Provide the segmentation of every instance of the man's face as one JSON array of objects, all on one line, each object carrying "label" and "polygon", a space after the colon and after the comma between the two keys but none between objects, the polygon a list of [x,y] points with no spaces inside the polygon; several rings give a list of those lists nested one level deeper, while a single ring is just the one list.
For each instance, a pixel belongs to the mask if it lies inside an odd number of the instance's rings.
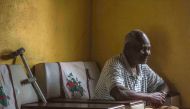
[{"label": "man's face", "polygon": [[134,52],[134,62],[137,64],[143,64],[147,63],[148,57],[149,56],[151,55],[151,51],[150,50],[151,46],[150,43],[143,43],[145,44],[140,44],[135,48],[133,52]]},{"label": "man's face", "polygon": [[133,42],[133,44],[129,50],[125,52],[128,52],[129,56],[128,58],[130,58],[129,60],[134,64],[145,64],[147,62],[148,58],[149,55],[150,57],[151,53],[150,49],[151,47],[150,42],[148,38],[144,33],[143,36],[138,39],[137,40]]}]

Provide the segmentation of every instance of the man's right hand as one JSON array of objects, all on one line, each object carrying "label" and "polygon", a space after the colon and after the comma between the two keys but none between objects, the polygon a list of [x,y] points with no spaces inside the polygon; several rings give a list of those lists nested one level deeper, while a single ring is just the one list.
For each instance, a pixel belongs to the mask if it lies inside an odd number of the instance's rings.
[{"label": "man's right hand", "polygon": [[156,92],[154,93],[148,93],[147,96],[147,101],[151,103],[151,105],[153,105],[155,107],[159,107],[165,103],[166,99],[166,95],[164,93]]}]

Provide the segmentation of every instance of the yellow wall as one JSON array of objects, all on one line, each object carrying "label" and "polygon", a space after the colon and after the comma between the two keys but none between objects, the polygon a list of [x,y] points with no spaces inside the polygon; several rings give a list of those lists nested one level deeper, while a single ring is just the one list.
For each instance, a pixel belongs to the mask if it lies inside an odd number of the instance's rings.
[{"label": "yellow wall", "polygon": [[[76,60],[89,60],[90,54],[90,46],[89,48],[90,43],[89,39],[90,31],[90,18],[91,12],[90,14],[91,1],[87,0],[0,0],[0,55],[5,54],[8,52],[16,50],[20,47],[24,47],[26,50],[26,55],[31,65],[41,62],[71,61]],[[12,61],[6,61],[0,60],[0,63],[9,63]]]},{"label": "yellow wall", "polygon": [[[189,46],[190,40],[188,37],[190,37],[190,12],[189,14],[190,6],[190,0],[108,0],[93,0],[93,10],[91,14],[91,0],[0,0],[0,55],[5,54],[8,52],[16,50],[20,47],[24,47],[26,50],[26,54],[31,66],[37,63],[42,62],[70,61],[79,60],[87,60],[91,59],[96,60],[101,67],[106,59],[121,52],[123,43],[124,35],[131,30],[135,28],[140,28],[148,34],[152,43],[152,53],[150,65],[156,71],[176,87],[182,96],[182,102],[185,107],[190,107],[190,88],[188,84],[190,76]],[[12,61],[6,61],[0,60],[0,63],[9,63]],[[92,38],[91,35],[91,26],[92,28]]]},{"label": "yellow wall", "polygon": [[121,52],[123,44],[124,35],[131,30],[135,28],[139,28],[146,32],[150,39],[152,43],[152,54],[151,59],[150,66],[162,76],[164,77],[175,86],[182,96],[182,104],[186,107],[190,107],[190,51],[190,14],[190,0],[128,0],[93,0],[93,7],[92,46],[92,52],[91,50],[92,59],[98,61],[99,65],[102,66],[106,59]]}]

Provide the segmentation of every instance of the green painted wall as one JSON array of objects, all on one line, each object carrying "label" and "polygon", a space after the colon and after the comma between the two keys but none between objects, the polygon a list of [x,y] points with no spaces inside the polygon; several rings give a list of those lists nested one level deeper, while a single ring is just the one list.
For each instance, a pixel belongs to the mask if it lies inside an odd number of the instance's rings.
[{"label": "green painted wall", "polygon": [[92,43],[92,48],[91,53],[92,59],[96,60],[102,68],[105,61],[112,56],[118,54],[122,51],[124,36],[131,30],[137,28],[141,29],[146,32],[150,39],[152,43],[152,54],[150,62],[150,66],[157,72],[171,83],[181,94],[182,100],[182,104],[186,107],[190,107],[190,89],[189,85],[190,73],[190,45],[189,47],[190,41],[190,1],[188,0],[132,0],[94,0],[93,3]]}]

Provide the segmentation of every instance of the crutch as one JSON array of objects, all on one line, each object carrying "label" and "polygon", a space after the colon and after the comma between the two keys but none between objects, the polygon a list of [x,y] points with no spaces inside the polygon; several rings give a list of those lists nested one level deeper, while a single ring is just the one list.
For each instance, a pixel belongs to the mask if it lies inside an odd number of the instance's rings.
[{"label": "crutch", "polygon": [[36,79],[33,75],[28,64],[27,65],[27,60],[25,56],[24,55],[25,49],[23,48],[19,48],[19,49],[12,53],[11,54],[12,58],[13,56],[15,60],[17,56],[20,56],[22,61],[24,65],[26,70],[27,70],[29,77],[27,80],[23,81],[24,83],[28,83],[28,82],[32,84],[36,90],[37,92],[37,93],[43,102],[43,103],[47,103],[46,99],[43,94],[41,90],[36,81]]}]

